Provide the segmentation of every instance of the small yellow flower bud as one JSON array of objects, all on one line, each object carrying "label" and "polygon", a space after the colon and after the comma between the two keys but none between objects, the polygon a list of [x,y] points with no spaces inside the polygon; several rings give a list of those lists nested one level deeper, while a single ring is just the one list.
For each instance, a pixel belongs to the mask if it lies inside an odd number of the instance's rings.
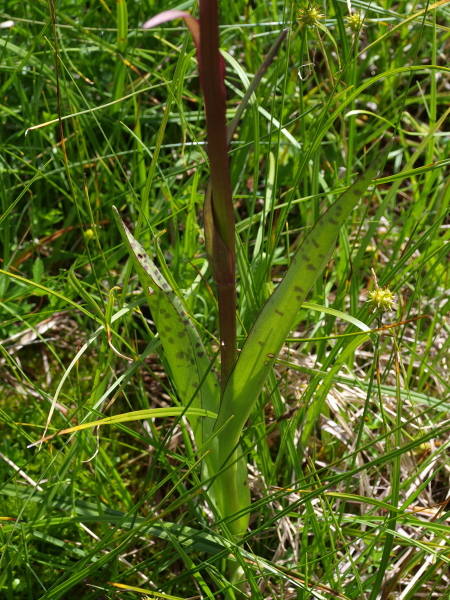
[{"label": "small yellow flower bud", "polygon": [[90,241],[90,240],[95,238],[95,232],[91,229],[87,229],[84,234],[86,241]]}]

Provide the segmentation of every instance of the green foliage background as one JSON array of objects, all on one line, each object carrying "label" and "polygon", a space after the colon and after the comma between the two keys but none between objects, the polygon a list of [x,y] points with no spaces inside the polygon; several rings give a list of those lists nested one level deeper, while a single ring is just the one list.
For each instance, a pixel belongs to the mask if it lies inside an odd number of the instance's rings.
[{"label": "green foliage background", "polygon": [[[178,404],[143,296],[112,216],[113,204],[131,226],[143,215],[139,238],[173,287],[183,294],[212,354],[217,352],[217,312],[202,237],[202,206],[208,174],[204,118],[194,49],[181,20],[149,33],[139,28],[148,17],[168,7],[196,12],[195,2],[56,2],[55,7],[43,0],[27,3],[5,0],[0,22],[15,22],[0,29],[0,342],[0,517],[17,520],[1,522],[0,598],[119,598],[109,581],[183,598],[234,596],[224,564],[230,551],[244,570],[252,597],[321,598],[442,598],[447,594],[448,532],[446,501],[448,495],[449,201],[449,5],[351,2],[352,10],[364,16],[362,31],[354,33],[347,25],[348,3],[336,0],[321,6],[318,27],[304,28],[297,19],[302,3],[221,1],[221,45],[226,54],[229,119],[277,34],[287,25],[292,31],[244,115],[229,152],[237,220],[240,336],[244,334],[287,267],[301,240],[323,211],[355,178],[393,134],[396,140],[378,185],[368,192],[341,232],[338,248],[302,312],[244,433],[243,448],[248,455],[254,508],[248,537],[239,546],[206,507],[188,426],[177,418],[139,421],[58,438],[40,449],[26,447],[41,437],[53,404],[49,433],[102,416]],[[397,308],[390,315],[371,312],[366,292],[374,287],[372,267],[380,285],[395,291]],[[391,329],[361,337],[361,329],[374,329],[396,323]],[[121,591],[120,598],[142,597],[142,592]]]}]

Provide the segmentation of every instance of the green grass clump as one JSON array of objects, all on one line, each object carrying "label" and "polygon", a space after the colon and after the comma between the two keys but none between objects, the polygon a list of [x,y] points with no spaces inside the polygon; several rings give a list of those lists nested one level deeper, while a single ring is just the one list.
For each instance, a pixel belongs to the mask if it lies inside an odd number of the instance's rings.
[{"label": "green grass clump", "polygon": [[[181,20],[144,32],[142,24],[161,9],[153,3],[7,2],[0,16],[0,203],[1,270],[0,275],[0,494],[1,540],[0,597],[8,599],[203,597],[400,599],[445,598],[448,593],[448,474],[449,238],[448,5],[351,3],[312,4],[231,0],[220,3],[220,42],[227,70],[227,119],[230,123],[249,85],[280,31],[289,26],[290,32],[246,108],[230,146],[230,172],[236,225],[237,333],[239,350],[267,299],[286,274],[302,241],[324,212],[364,171],[390,138],[394,138],[383,170],[342,227],[336,249],[306,300],[244,427],[239,452],[247,458],[251,499],[249,527],[241,538],[232,533],[236,515],[217,512],[200,466],[206,448],[196,448],[189,417],[180,417],[182,398],[141,287],[113,217],[114,204],[184,306],[213,361],[212,373],[220,372],[218,308],[204,243],[203,206],[209,174],[205,117],[195,49]],[[88,428],[29,447],[41,438],[84,423],[142,410],[138,420]],[[198,14],[196,2],[165,6]]]}]

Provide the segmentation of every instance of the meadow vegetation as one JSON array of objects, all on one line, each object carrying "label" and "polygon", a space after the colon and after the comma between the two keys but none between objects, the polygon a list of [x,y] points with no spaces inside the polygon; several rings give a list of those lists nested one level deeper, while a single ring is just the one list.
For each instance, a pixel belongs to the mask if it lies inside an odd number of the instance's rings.
[{"label": "meadow vegetation", "polygon": [[[223,0],[220,4],[220,46],[226,69],[226,119],[228,123],[230,180],[235,226],[236,300],[236,354],[223,354],[223,307],[219,323],[221,272],[206,245],[216,195],[208,200],[214,137],[206,128],[204,99],[195,46],[182,19],[143,29],[144,22],[162,10],[177,8],[198,17],[198,1],[168,2],[5,0],[0,18],[0,597],[8,600],[178,598],[410,600],[449,597],[449,384],[450,94],[450,7],[445,0],[436,3],[333,1],[323,4],[269,0]],[[257,317],[278,301],[296,265],[298,277],[312,287],[294,311],[289,293],[284,298],[293,316],[281,348],[263,348],[267,361],[261,386],[252,390],[253,369],[232,372],[241,355],[252,366],[251,331],[271,341],[283,326]],[[180,376],[179,363],[190,359],[181,338],[200,344],[192,369]],[[336,208],[353,195],[343,227],[336,221]],[[170,351],[168,324],[181,340]],[[205,389],[211,390],[211,404],[195,403]],[[238,399],[225,387],[230,380],[242,394]],[[262,78],[248,99],[245,94],[255,77]],[[324,214],[337,233],[321,229]],[[272,58],[263,74],[259,68],[268,55]],[[327,235],[330,247],[317,259]]]}]

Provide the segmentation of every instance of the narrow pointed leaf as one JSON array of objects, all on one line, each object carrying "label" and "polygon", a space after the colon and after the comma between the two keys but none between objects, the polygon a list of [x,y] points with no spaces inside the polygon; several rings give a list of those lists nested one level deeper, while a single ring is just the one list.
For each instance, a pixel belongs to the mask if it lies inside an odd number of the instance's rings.
[{"label": "narrow pointed leaf", "polygon": [[155,592],[152,588],[151,590],[137,587],[120,583],[112,582],[108,582],[108,584],[114,587],[125,590],[137,592],[143,594],[148,594],[153,597],[168,600],[184,600],[183,598],[166,594]]},{"label": "narrow pointed leaf", "polygon": [[221,436],[220,450],[222,459],[230,455],[231,450],[236,446],[243,427],[252,409],[268,375],[294,323],[298,313],[309,291],[330,260],[341,227],[384,163],[390,144],[377,158],[349,189],[339,197],[320,218],[297,251],[282,281],[264,305],[245,342],[236,365],[227,383],[215,428],[221,427],[233,414],[232,420]]},{"label": "narrow pointed leaf", "polygon": [[184,414],[189,417],[209,417],[211,420],[216,418],[216,413],[197,408],[171,407],[166,408],[146,409],[138,411],[134,411],[108,417],[94,421],[84,423],[68,428],[48,436],[29,446],[30,447],[37,444],[51,439],[58,436],[82,430],[104,425],[113,425],[131,421],[135,421],[154,418],[162,418],[174,416],[180,416]]},{"label": "narrow pointed leaf", "polygon": [[[180,300],[143,248],[136,240],[121,220],[116,210],[116,219],[123,239],[132,259],[145,293],[150,310],[164,350],[164,355],[169,367],[171,376],[183,406],[195,407],[218,413],[220,387],[211,366],[209,356],[195,327]],[[208,438],[212,430],[212,423],[194,416],[190,418],[197,445],[201,446]]]},{"label": "narrow pointed leaf", "polygon": [[227,142],[230,144],[243,113],[252,95],[255,91],[265,73],[277,54],[280,47],[289,32],[289,28],[283,30],[268,52],[265,59],[248,86],[232,120],[227,127]]}]

